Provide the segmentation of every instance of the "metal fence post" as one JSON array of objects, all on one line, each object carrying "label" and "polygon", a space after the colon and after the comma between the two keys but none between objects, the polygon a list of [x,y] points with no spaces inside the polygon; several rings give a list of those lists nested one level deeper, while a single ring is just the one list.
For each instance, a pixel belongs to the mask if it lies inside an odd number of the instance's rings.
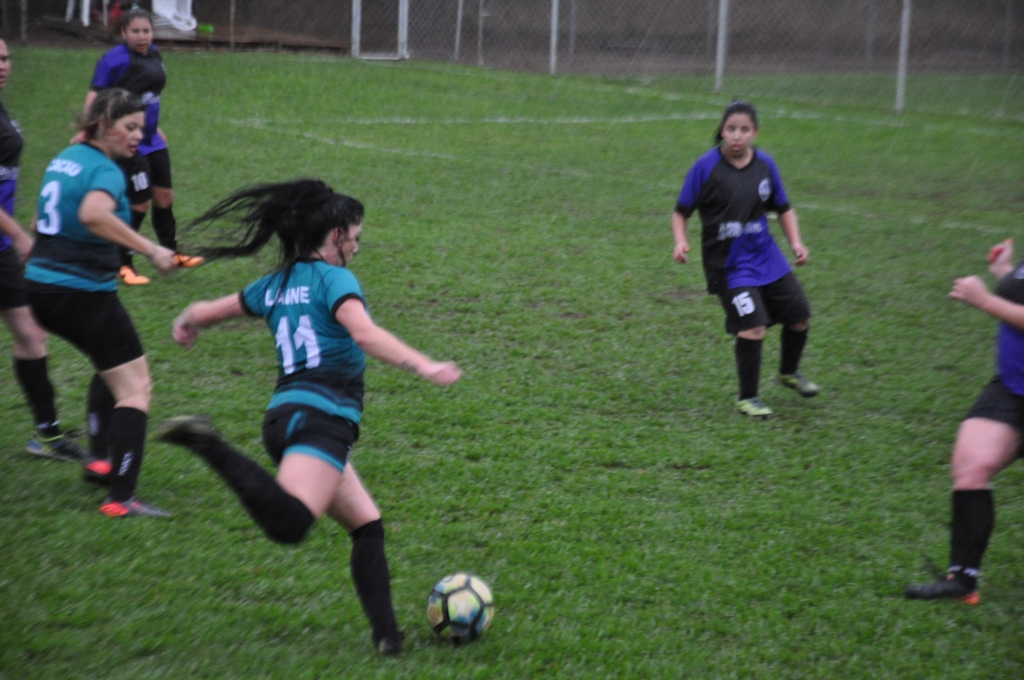
[{"label": "metal fence post", "polygon": [[353,58],[360,58],[361,8],[362,0],[352,0],[352,16],[351,39],[351,44],[350,53]]},{"label": "metal fence post", "polygon": [[409,0],[399,0],[398,40],[398,59],[409,59],[408,39],[409,19]]},{"label": "metal fence post", "polygon": [[464,0],[458,0],[457,17],[456,26],[455,41],[453,61],[458,62],[459,58],[462,28],[462,24],[464,8]]},{"label": "metal fence post", "polygon": [[557,64],[557,47],[558,25],[559,0],[552,0],[551,11],[551,24],[550,47],[550,74],[555,76]]},{"label": "metal fence post", "polygon": [[895,112],[898,116],[904,112],[906,81],[909,51],[910,28],[912,0],[903,0],[900,34],[899,56],[898,61]]},{"label": "metal fence post", "polygon": [[727,47],[729,0],[719,0],[718,29],[716,59],[714,93],[720,93],[723,85]]}]

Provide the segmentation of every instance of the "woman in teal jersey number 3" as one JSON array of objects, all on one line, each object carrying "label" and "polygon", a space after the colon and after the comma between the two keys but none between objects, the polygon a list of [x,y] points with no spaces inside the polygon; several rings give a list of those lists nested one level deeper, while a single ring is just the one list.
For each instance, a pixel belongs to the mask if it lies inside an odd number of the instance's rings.
[{"label": "woman in teal jersey number 3", "polygon": [[138,98],[125,90],[114,87],[97,96],[79,123],[82,141],[62,151],[46,168],[37,205],[36,237],[24,274],[33,315],[45,330],[64,339],[88,356],[96,371],[88,395],[91,455],[97,460],[85,461],[85,479],[110,484],[110,493],[100,509],[107,517],[166,516],[165,512],[141,502],[134,493],[140,471],[152,386],[142,345],[129,316],[117,297],[116,279],[119,266],[118,245],[144,254],[158,271],[167,274],[177,268],[173,251],[150,242],[129,227],[125,177],[114,161],[134,155],[142,136],[145,107]]},{"label": "woman in teal jersey number 3", "polygon": [[402,639],[392,606],[381,515],[348,458],[358,436],[362,409],[365,354],[409,371],[441,387],[455,383],[462,375],[455,363],[432,361],[371,321],[359,282],[347,267],[359,249],[364,207],[358,200],[336,193],[321,181],[307,179],[259,186],[234,193],[195,221],[200,226],[238,215],[246,232],[238,245],[203,250],[208,259],[255,254],[276,235],[280,250],[280,267],[241,290],[216,300],[196,302],[185,308],[173,323],[174,340],[188,349],[197,341],[201,329],[231,318],[250,316],[264,317],[276,342],[279,364],[278,382],[262,422],[264,446],[278,467],[276,479],[252,460],[223,441],[205,417],[187,416],[171,419],[160,428],[158,439],[187,447],[204,459],[229,485],[270,540],[288,545],[301,542],[317,518],[326,513],[349,532],[353,542],[350,564],[355,587],[372,628],[373,645],[384,655],[399,654]]}]

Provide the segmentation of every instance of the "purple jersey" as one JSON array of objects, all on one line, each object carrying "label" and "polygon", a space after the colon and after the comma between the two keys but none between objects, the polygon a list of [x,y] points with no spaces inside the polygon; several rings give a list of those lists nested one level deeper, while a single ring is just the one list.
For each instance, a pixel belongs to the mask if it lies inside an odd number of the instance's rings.
[{"label": "purple jersey", "polygon": [[716,294],[738,287],[755,287],[773,283],[792,270],[769,232],[766,210],[785,214],[790,208],[777,166],[769,155],[756,149],[752,161],[742,168],[735,168],[723,156],[718,146],[702,156],[688,172],[677,201],[676,211],[688,218],[697,210],[702,224],[702,260],[709,293]]},{"label": "purple jersey", "polygon": [[[997,345],[997,367],[1001,380],[1005,387],[1015,394],[1024,396],[1024,331],[1005,322],[1000,323]],[[995,294],[1016,304],[1024,304],[1024,262],[1021,262],[1014,271],[1003,278],[996,287]]]},{"label": "purple jersey", "polygon": [[106,52],[97,63],[90,89],[99,90],[115,87],[123,88],[138,96],[146,107],[145,116],[144,136],[138,147],[138,154],[145,155],[167,148],[164,140],[157,132],[160,110],[160,95],[166,83],[166,75],[160,54],[155,46],[151,46],[145,55],[137,54],[124,45],[120,45]]},{"label": "purple jersey", "polygon": [[[15,198],[23,141],[19,127],[9,116],[4,106],[0,102],[0,208],[9,215],[13,217],[15,205]],[[12,241],[6,234],[0,233],[0,251],[11,247]]]}]

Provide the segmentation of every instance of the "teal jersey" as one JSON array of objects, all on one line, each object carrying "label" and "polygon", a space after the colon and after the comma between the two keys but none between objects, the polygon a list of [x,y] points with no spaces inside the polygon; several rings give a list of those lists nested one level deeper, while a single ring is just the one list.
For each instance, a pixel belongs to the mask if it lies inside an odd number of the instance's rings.
[{"label": "teal jersey", "polygon": [[25,278],[33,282],[88,291],[116,291],[116,274],[121,264],[116,245],[91,233],[79,220],[78,213],[81,204],[87,194],[96,190],[108,193],[116,202],[115,214],[127,223],[130,219],[124,174],[116,164],[99,150],[87,144],[78,144],[66,149],[50,163],[44,175],[37,205],[37,238],[25,270]]},{"label": "teal jersey", "polygon": [[360,285],[349,269],[330,265],[322,261],[305,261],[295,264],[284,283],[284,271],[268,275],[245,287],[240,296],[243,308],[251,315],[264,317],[276,342],[279,368],[278,385],[267,409],[287,404],[303,404],[358,423],[362,412],[365,354],[334,316],[339,306],[352,297],[365,302]]}]

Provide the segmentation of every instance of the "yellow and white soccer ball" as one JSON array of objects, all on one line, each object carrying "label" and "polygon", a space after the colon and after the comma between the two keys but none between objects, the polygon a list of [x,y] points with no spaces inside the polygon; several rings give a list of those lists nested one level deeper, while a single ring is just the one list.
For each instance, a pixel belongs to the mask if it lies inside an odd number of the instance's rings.
[{"label": "yellow and white soccer ball", "polygon": [[428,598],[427,609],[427,616],[431,627],[442,639],[451,640],[456,643],[471,641],[479,637],[491,624],[494,614],[494,603],[490,587],[476,575],[460,572],[445,577],[435,585]]}]

